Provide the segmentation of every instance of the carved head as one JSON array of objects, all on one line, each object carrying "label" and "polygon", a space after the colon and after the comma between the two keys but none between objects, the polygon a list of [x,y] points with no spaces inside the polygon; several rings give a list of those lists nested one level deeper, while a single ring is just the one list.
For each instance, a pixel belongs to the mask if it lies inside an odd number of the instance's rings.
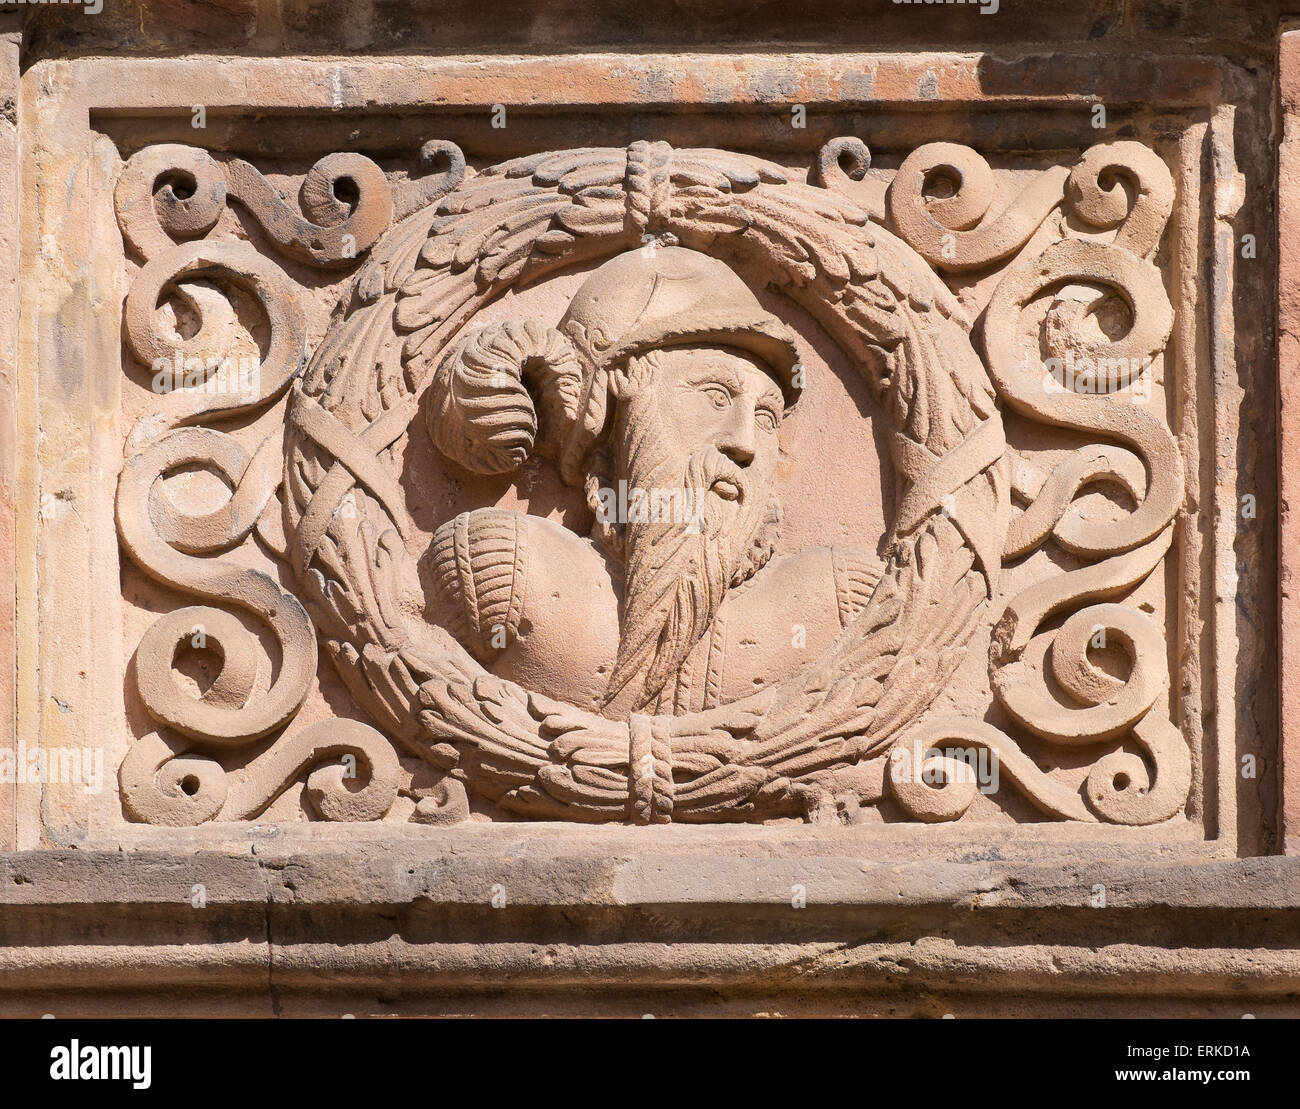
[{"label": "carved head", "polygon": [[[673,375],[713,376],[715,386],[738,374],[737,357],[754,367],[779,389],[775,417],[798,398],[794,380],[797,352],[792,334],[780,321],[763,309],[747,285],[722,261],[683,247],[650,245],[615,257],[594,271],[578,291],[560,323],[559,330],[571,340],[584,368],[584,418],[576,423],[565,443],[560,460],[572,470],[583,463],[601,435],[613,429],[608,402],[629,399],[624,380],[630,368],[650,352],[664,352],[658,363]],[[688,435],[693,425],[703,438],[719,417],[703,421],[692,418],[704,414],[688,405],[673,411],[665,423]],[[700,378],[702,396],[707,395],[706,382]],[[730,361],[730,371],[720,369]]]},{"label": "carved head", "polygon": [[[510,321],[470,330],[448,353],[430,385],[429,429],[439,449],[478,473],[501,473],[516,469],[533,449],[555,459],[569,484],[584,485],[596,453],[619,433],[618,406],[634,408],[659,369],[674,381],[674,388],[653,391],[661,421],[679,450],[711,442],[740,465],[761,473],[767,453],[762,449],[799,394],[795,382],[797,351],[792,332],[760,305],[751,290],[725,263],[691,249],[652,245],[615,256],[592,273],[577,292],[556,329],[534,320]],[[754,421],[753,431],[737,422],[741,410]]]},{"label": "carved head", "polygon": [[[772,488],[779,451],[778,435],[785,410],[782,392],[755,357],[740,348],[694,344],[635,356],[626,370],[616,371],[613,384],[624,426],[616,428],[616,438],[621,445],[633,438],[633,425],[645,420],[653,424],[664,453],[680,462],[680,473],[687,473],[690,459],[702,451],[709,451],[714,479],[708,491],[724,502],[743,502],[753,495],[766,495]],[[621,467],[620,476],[630,480],[634,476]]]},{"label": "carved head", "polygon": [[533,321],[498,324],[470,333],[441,366],[431,386],[431,432],[440,450],[483,473],[515,469],[533,448],[556,461],[566,482],[583,486],[596,517],[595,532],[609,552],[625,561],[626,583],[620,652],[610,684],[611,696],[632,680],[645,676],[640,705],[652,699],[710,625],[725,591],[752,576],[772,554],[780,517],[775,485],[781,419],[797,398],[795,337],[723,262],[690,249],[656,245],[618,255],[595,270],[581,286],[555,330]]}]

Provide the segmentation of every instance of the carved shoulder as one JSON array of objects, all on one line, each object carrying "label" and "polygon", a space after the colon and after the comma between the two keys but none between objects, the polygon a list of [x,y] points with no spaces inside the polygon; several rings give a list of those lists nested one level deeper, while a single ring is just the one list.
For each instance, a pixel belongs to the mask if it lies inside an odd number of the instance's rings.
[{"label": "carved shoulder", "polygon": [[839,547],[830,549],[833,587],[841,626],[847,626],[868,601],[880,578],[882,567],[881,562],[864,549],[853,547]]},{"label": "carved shoulder", "polygon": [[448,629],[480,662],[495,656],[518,632],[524,605],[524,574],[529,528],[520,512],[488,508],[462,513],[441,525],[436,531],[427,557],[439,610]]},{"label": "carved shoulder", "polygon": [[751,581],[735,590],[721,606],[713,631],[694,654],[680,679],[692,688],[680,698],[688,704],[693,695],[701,708],[736,700],[795,671],[826,650],[867,601],[880,577],[880,562],[863,548],[810,547],[774,557]]},{"label": "carved shoulder", "polygon": [[774,605],[780,610],[804,608],[811,612],[827,611],[836,615],[826,623],[835,631],[847,625],[866,604],[880,578],[882,563],[864,547],[809,547],[775,557],[749,587],[750,604]]},{"label": "carved shoulder", "polygon": [[426,558],[439,620],[475,657],[499,675],[520,682],[530,689],[584,707],[598,706],[618,644],[618,602],[608,565],[592,544],[551,520],[499,508],[485,508],[461,514],[438,527]]}]

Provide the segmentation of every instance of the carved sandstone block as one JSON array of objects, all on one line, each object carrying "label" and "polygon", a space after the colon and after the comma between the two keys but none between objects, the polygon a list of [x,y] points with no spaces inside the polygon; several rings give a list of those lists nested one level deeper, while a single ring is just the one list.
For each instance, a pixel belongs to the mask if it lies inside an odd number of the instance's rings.
[{"label": "carved sandstone block", "polygon": [[81,837],[135,824],[189,826],[245,820],[562,820],[601,823],[926,822],[1157,828],[1179,840],[1208,836],[1203,799],[1217,757],[1170,680],[1197,590],[1179,587],[1197,438],[1190,350],[1201,304],[1171,298],[1200,236],[1199,149],[1163,126],[1148,137],[1095,142],[1084,126],[1074,155],[1029,158],[944,140],[871,151],[858,137],[834,138],[801,160],[648,138],[620,146],[560,148],[494,161],[435,133],[382,163],[355,149],[274,171],[215,147],[150,141],[133,125],[130,139],[88,134],[96,153],[86,197],[104,287],[121,289],[121,367],[97,392],[96,453],[120,442],[120,474],[93,463],[76,475],[116,532],[78,522],[77,542],[97,579],[122,555],[122,608],[110,579],[90,589],[102,712],[117,720],[108,794],[69,816]]},{"label": "carved sandstone block", "polygon": [[[348,61],[319,55],[301,5],[230,5],[229,44],[203,47],[191,22],[168,24],[166,56],[148,56],[120,12],[73,52],[63,12],[42,13],[22,77],[12,48],[22,144],[16,404],[0,357],[0,421],[15,411],[0,498],[15,490],[14,633],[0,616],[0,646],[16,656],[10,781],[0,795],[7,847],[158,856],[220,877],[241,914],[262,877],[218,863],[255,845],[262,866],[302,868],[312,897],[378,907],[493,888],[510,859],[510,897],[541,918],[559,906],[782,902],[816,870],[831,900],[869,915],[903,895],[920,921],[931,898],[1007,904],[1019,879],[972,866],[1205,866],[1275,852],[1288,841],[1296,783],[1278,780],[1277,667],[1273,367],[1269,90],[1213,49],[1172,50],[1126,23],[1114,51],[1045,53],[1033,46],[860,53],[855,36],[792,60],[769,49],[597,54],[385,54],[384,27],[347,23]],[[1208,937],[1222,908],[1214,883],[1184,899]],[[1283,238],[1279,348],[1290,350],[1288,245]],[[1140,879],[1133,911],[1155,913],[1166,886]],[[546,32],[580,45],[604,23]],[[734,954],[772,942],[755,922]],[[986,963],[1012,983],[1027,962]],[[1283,698],[1295,677],[1282,639]],[[1104,24],[1103,4],[1073,34]]]},{"label": "carved sandstone block", "polygon": [[[550,151],[475,167],[452,141],[434,137],[420,148],[425,175],[397,183],[362,153],[328,153],[297,180],[296,203],[250,162],[182,144],[147,144],[114,169],[114,210],[123,245],[123,455],[114,511],[122,552],[170,598],[123,640],[123,702],[137,724],[117,771],[122,821],[189,826],[257,818],[288,791],[303,798],[279,819],[532,819],[646,823],[876,819],[1188,826],[1194,752],[1171,716],[1166,565],[1187,493],[1186,464],[1169,416],[1175,313],[1161,266],[1177,195],[1166,158],[1134,139],[1090,145],[1066,164],[998,173],[969,145],[924,143],[881,172],[861,139],[833,139],[805,171],[748,154],[658,141]],[[354,725],[302,719],[323,665],[336,672]],[[821,445],[821,469],[850,468],[832,499],[800,457]],[[882,444],[868,483],[853,479],[862,443]],[[320,294],[319,273],[344,277]]]}]

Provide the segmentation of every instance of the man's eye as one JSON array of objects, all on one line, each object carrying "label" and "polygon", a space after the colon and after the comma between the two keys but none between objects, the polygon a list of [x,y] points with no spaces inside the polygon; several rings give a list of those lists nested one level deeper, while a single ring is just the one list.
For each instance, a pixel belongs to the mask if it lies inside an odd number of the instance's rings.
[{"label": "man's eye", "polygon": [[758,409],[755,413],[755,419],[758,426],[765,431],[774,431],[777,427],[777,420],[775,414],[768,410],[764,409]]},{"label": "man's eye", "polygon": [[731,402],[731,397],[729,392],[723,387],[719,385],[704,386],[703,391],[715,408],[720,410],[728,406]]}]

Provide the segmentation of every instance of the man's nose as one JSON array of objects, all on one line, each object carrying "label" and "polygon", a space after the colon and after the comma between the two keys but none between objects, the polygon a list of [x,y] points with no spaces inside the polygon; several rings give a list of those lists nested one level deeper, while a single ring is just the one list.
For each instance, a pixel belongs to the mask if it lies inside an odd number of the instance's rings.
[{"label": "man's nose", "polygon": [[746,466],[753,461],[755,453],[755,436],[753,402],[747,398],[739,397],[728,410],[727,420],[720,430],[715,443],[718,450],[739,466]]}]

